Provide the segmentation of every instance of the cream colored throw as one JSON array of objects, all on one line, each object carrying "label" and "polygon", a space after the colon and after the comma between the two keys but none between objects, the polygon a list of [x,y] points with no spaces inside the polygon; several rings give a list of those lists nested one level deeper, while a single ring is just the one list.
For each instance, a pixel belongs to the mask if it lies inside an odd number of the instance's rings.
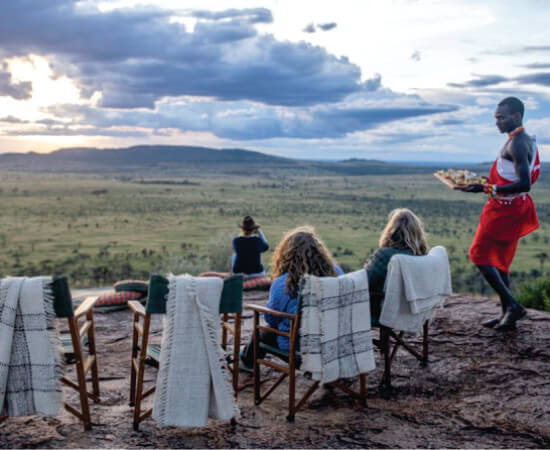
[{"label": "cream colored throw", "polygon": [[59,380],[63,373],[60,342],[56,330],[55,315],[50,277],[22,278],[10,278],[0,280],[0,415],[23,416],[38,414],[45,415],[56,415],[61,405],[61,388]]},{"label": "cream colored throw", "polygon": [[225,366],[223,353],[220,346],[220,328],[219,307],[223,285],[223,279],[210,277],[198,278],[185,275],[169,277],[169,291],[166,309],[157,383],[153,409],[153,417],[160,426],[173,426],[192,427],[205,426],[209,417],[225,420],[233,418],[238,412]]},{"label": "cream colored throw", "polygon": [[452,294],[449,262],[445,248],[441,246],[436,246],[425,256],[395,255],[391,258],[386,279],[384,302],[380,318],[380,323],[391,328],[412,333],[419,333],[425,321],[431,319],[435,307],[443,303],[444,299]]},{"label": "cream colored throw", "polygon": [[300,293],[302,318],[300,330],[300,341],[302,361],[301,370],[312,373],[312,379],[327,383],[341,379],[354,377],[375,369],[375,363],[373,350],[368,282],[366,271],[362,270],[337,277],[318,277],[310,275],[304,277]]}]

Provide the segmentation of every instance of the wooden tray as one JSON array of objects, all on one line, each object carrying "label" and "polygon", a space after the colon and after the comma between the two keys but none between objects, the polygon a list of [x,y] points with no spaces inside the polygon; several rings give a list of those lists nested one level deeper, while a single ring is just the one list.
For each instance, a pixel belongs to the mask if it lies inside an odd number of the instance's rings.
[{"label": "wooden tray", "polygon": [[[439,174],[435,173],[434,172],[434,177],[436,178],[444,184],[448,186],[449,188],[453,189],[456,187],[463,187],[468,185],[468,183],[463,183],[459,184]],[[486,182],[487,178],[485,177],[479,177]]]},{"label": "wooden tray", "polygon": [[460,184],[460,185],[455,183],[451,180],[439,174],[435,173],[434,172],[434,177],[438,179],[441,182],[449,187],[449,188],[454,189],[454,187],[461,186],[465,186],[465,184]]}]

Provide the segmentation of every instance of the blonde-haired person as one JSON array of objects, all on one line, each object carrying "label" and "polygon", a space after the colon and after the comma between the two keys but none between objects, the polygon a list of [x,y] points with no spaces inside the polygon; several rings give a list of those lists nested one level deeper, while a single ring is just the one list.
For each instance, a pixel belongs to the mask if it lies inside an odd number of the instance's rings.
[{"label": "blonde-haired person", "polygon": [[[344,274],[342,269],[337,265],[323,242],[317,235],[313,227],[303,226],[291,230],[286,233],[275,250],[271,261],[272,273],[272,282],[267,307],[275,310],[295,314],[300,280],[304,274],[310,274],[318,276],[336,276]],[[289,341],[288,337],[265,332],[260,332],[260,339],[263,343],[289,351]],[[265,313],[264,318],[270,327],[287,332],[291,329],[289,319],[282,319]],[[250,369],[253,364],[253,348],[251,341],[245,348],[241,355],[241,360],[244,365],[244,369]],[[260,358],[265,355],[261,354]]]},{"label": "blonde-haired person", "polygon": [[399,208],[390,212],[387,224],[382,232],[379,242],[379,247],[367,261],[365,266],[368,276],[370,296],[371,298],[371,316],[376,319],[380,317],[381,307],[384,296],[384,286],[386,278],[388,265],[391,258],[394,254],[421,255],[426,255],[428,251],[427,241],[422,221],[410,210],[405,208]]}]

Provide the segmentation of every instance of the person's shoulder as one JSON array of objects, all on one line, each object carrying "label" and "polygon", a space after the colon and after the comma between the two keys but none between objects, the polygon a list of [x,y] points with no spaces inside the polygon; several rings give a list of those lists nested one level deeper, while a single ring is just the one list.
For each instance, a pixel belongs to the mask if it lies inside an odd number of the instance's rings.
[{"label": "person's shoulder", "polygon": [[334,269],[337,275],[343,275],[344,273],[343,269],[337,264],[334,264]]}]

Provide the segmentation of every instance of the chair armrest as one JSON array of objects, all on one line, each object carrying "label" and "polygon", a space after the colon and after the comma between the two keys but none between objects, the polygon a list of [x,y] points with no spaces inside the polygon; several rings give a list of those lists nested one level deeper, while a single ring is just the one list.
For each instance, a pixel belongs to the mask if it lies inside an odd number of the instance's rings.
[{"label": "chair armrest", "polygon": [[144,306],[138,301],[128,301],[128,306],[133,312],[138,314],[139,315],[145,317],[146,313]]},{"label": "chair armrest", "polygon": [[273,316],[287,318],[295,320],[298,316],[296,314],[292,314],[275,310],[263,306],[252,304],[246,304],[244,305],[245,309],[249,309],[254,311],[258,313],[263,313],[268,314]]},{"label": "chair armrest", "polygon": [[85,314],[95,305],[97,298],[96,296],[90,296],[85,299],[77,308],[74,312],[74,316],[77,318]]}]

